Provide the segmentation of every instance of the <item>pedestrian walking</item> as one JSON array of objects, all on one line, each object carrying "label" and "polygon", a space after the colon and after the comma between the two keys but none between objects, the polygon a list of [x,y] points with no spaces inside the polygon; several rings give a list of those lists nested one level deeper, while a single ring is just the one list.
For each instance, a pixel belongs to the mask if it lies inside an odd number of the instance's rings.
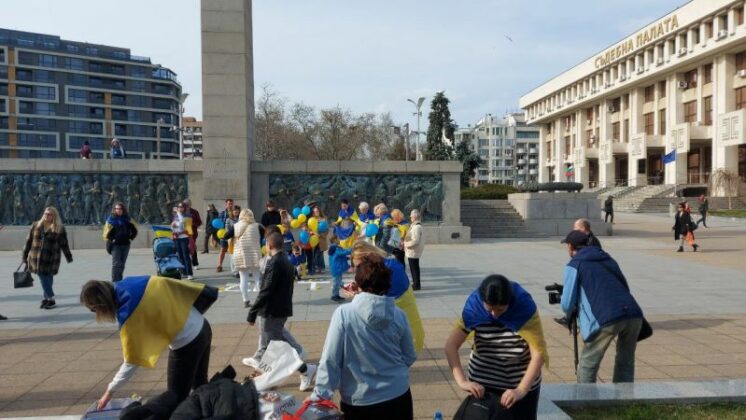
[{"label": "pedestrian walking", "polygon": [[111,214],[107,219],[103,231],[103,238],[106,242],[106,247],[107,251],[112,257],[112,281],[116,282],[122,279],[132,240],[134,240],[138,233],[137,227],[134,221],[130,217],[125,204],[121,202],[116,202],[113,207]]},{"label": "pedestrian walking", "polygon": [[218,231],[212,225],[212,221],[217,218],[218,218],[219,214],[214,204],[210,203],[208,206],[206,213],[206,223],[204,243],[202,254],[206,254],[209,253],[209,246],[212,239],[217,245],[218,239],[216,235]]},{"label": "pedestrian walking", "polygon": [[614,221],[613,196],[609,195],[604,202],[605,222],[605,223],[609,223],[609,218],[610,218],[613,225]]},{"label": "pedestrian walking", "polygon": [[704,195],[700,195],[698,199],[699,204],[698,211],[700,214],[700,219],[696,222],[697,224],[702,223],[705,228],[707,228],[706,221],[707,214],[709,210],[709,201]]},{"label": "pedestrian walking", "polygon": [[[258,368],[261,359],[270,341],[285,341],[297,351],[301,358],[305,361],[307,354],[303,348],[285,327],[288,318],[293,316],[293,308],[294,268],[290,263],[283,249],[283,239],[280,234],[274,233],[266,237],[266,242],[270,256],[261,284],[261,289],[247,316],[247,322],[252,326],[258,323],[260,331],[260,343],[254,355],[242,360],[244,364],[251,367]],[[310,389],[317,370],[317,365],[304,362],[298,370],[300,377],[300,391],[306,391]]]},{"label": "pedestrian walking", "polygon": [[402,243],[410,270],[412,276],[413,290],[421,290],[420,273],[420,259],[424,250],[425,242],[420,217],[420,213],[417,209],[410,211],[410,219],[411,223]]},{"label": "pedestrian walking", "polygon": [[184,213],[185,206],[182,202],[176,206],[176,212],[171,226],[176,247],[179,259],[184,266],[184,271],[182,274],[189,280],[193,280],[193,274],[191,258],[191,253],[189,249],[189,244],[192,233],[192,219]]},{"label": "pedestrian walking", "polygon": [[202,220],[199,212],[192,207],[191,199],[187,198],[183,200],[184,208],[184,214],[192,219],[192,233],[190,237],[189,247],[192,264],[194,268],[199,266],[197,247],[198,230],[202,225]]},{"label": "pedestrian walking", "polygon": [[309,400],[314,401],[331,400],[338,389],[341,399],[341,407],[346,419],[377,419],[408,420],[413,418],[413,404],[410,389],[409,369],[417,359],[412,336],[405,314],[395,306],[393,297],[386,296],[391,284],[391,273],[380,255],[368,255],[356,267],[355,281],[360,291],[350,304],[342,305],[334,311],[326,336],[315,386]]},{"label": "pedestrian walking", "polygon": [[[227,229],[226,225],[229,219],[233,217],[234,206],[234,202],[232,198],[227,198],[224,202],[224,209],[219,214],[219,218],[223,223],[224,229]],[[223,262],[228,249],[229,244],[228,240],[220,239],[220,249],[217,268],[216,270],[218,273],[223,271]]]},{"label": "pedestrian walking", "polygon": [[692,247],[693,252],[697,252],[698,246],[695,241],[694,233],[692,232],[696,229],[697,224],[693,222],[689,211],[686,210],[687,207],[685,203],[680,203],[677,208],[677,212],[675,216],[675,222],[672,228],[674,232],[674,239],[680,241],[677,252],[684,252],[684,245],[685,241]]},{"label": "pedestrian walking", "polygon": [[232,256],[233,263],[239,274],[240,284],[240,290],[243,300],[243,304],[246,309],[250,307],[250,293],[253,282],[254,289],[258,290],[260,279],[259,269],[261,257],[261,225],[255,221],[254,216],[252,211],[248,209],[242,209],[239,215],[238,222],[229,229],[224,237],[228,239],[234,238],[234,248]]},{"label": "pedestrian walking", "polygon": [[154,368],[162,352],[168,347],[167,389],[175,394],[178,402],[185,400],[191,390],[207,383],[207,377],[212,337],[211,326],[207,320],[194,306],[205,290],[205,284],[186,282],[155,276],[126,277],[117,283],[93,280],[87,282],[81,290],[80,301],[87,309],[94,313],[97,322],[118,322],[124,361],[97,404],[98,411],[104,409],[116,391],[121,389],[132,377],[139,367]]},{"label": "pedestrian walking", "polygon": [[58,274],[62,254],[64,253],[67,262],[72,263],[73,257],[69,248],[68,240],[65,229],[57,209],[53,207],[46,207],[40,220],[33,223],[26,240],[21,260],[27,265],[27,269],[39,277],[43,291],[43,299],[39,308],[46,309],[53,309],[56,305],[55,296],[53,288],[53,277]]}]

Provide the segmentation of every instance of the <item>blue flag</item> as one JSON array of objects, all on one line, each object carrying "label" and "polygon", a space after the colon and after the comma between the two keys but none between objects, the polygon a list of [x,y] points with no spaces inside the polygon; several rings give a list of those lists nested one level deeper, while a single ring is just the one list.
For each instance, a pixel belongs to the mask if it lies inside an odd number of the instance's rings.
[{"label": "blue flag", "polygon": [[675,149],[670,152],[662,157],[662,162],[665,164],[672,163],[670,162],[675,162],[676,158],[676,151]]}]

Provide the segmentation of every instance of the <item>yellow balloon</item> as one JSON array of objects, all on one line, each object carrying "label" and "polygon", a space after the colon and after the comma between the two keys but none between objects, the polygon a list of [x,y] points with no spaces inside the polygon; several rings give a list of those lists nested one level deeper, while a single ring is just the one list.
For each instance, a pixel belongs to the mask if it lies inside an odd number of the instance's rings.
[{"label": "yellow balloon", "polygon": [[311,236],[309,240],[311,247],[315,247],[318,245],[319,241],[319,240],[318,236],[314,235],[315,236]]},{"label": "yellow balloon", "polygon": [[281,224],[277,225],[277,226],[279,229],[282,235],[283,233],[283,236],[286,232],[286,228]]},{"label": "yellow balloon", "polygon": [[216,234],[219,239],[223,239],[226,233],[226,231],[223,227],[222,229],[219,229]]},{"label": "yellow balloon", "polygon": [[318,227],[318,220],[316,217],[313,217],[309,218],[307,223],[310,230],[314,232],[315,233],[317,233]]},{"label": "yellow balloon", "polygon": [[266,245],[265,245],[261,247],[261,251],[262,255],[263,256],[267,255],[267,249]]},{"label": "yellow balloon", "polygon": [[307,218],[308,217],[304,214],[300,214],[297,219],[300,223],[302,223],[306,222]]},{"label": "yellow balloon", "polygon": [[295,219],[290,222],[290,226],[295,229],[299,228],[301,224],[300,220],[299,219]]}]

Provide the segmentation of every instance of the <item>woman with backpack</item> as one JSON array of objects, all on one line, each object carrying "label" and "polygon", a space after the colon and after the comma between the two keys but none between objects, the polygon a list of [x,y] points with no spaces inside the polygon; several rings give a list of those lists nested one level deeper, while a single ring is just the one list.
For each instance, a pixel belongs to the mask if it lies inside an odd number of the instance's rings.
[{"label": "woman with backpack", "polygon": [[112,282],[120,281],[123,277],[126,262],[130,248],[131,241],[134,240],[138,233],[136,225],[130,218],[125,204],[121,202],[116,202],[113,207],[110,215],[107,219],[103,231],[103,238],[106,242],[106,247],[107,251],[112,257]]}]

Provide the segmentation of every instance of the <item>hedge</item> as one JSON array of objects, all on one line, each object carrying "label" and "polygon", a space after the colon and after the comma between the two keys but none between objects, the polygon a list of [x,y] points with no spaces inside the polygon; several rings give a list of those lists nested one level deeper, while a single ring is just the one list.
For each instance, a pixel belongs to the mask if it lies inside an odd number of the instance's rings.
[{"label": "hedge", "polygon": [[485,184],[472,188],[461,188],[461,199],[465,200],[474,199],[490,200],[507,199],[508,194],[517,192],[516,187],[500,184]]}]

